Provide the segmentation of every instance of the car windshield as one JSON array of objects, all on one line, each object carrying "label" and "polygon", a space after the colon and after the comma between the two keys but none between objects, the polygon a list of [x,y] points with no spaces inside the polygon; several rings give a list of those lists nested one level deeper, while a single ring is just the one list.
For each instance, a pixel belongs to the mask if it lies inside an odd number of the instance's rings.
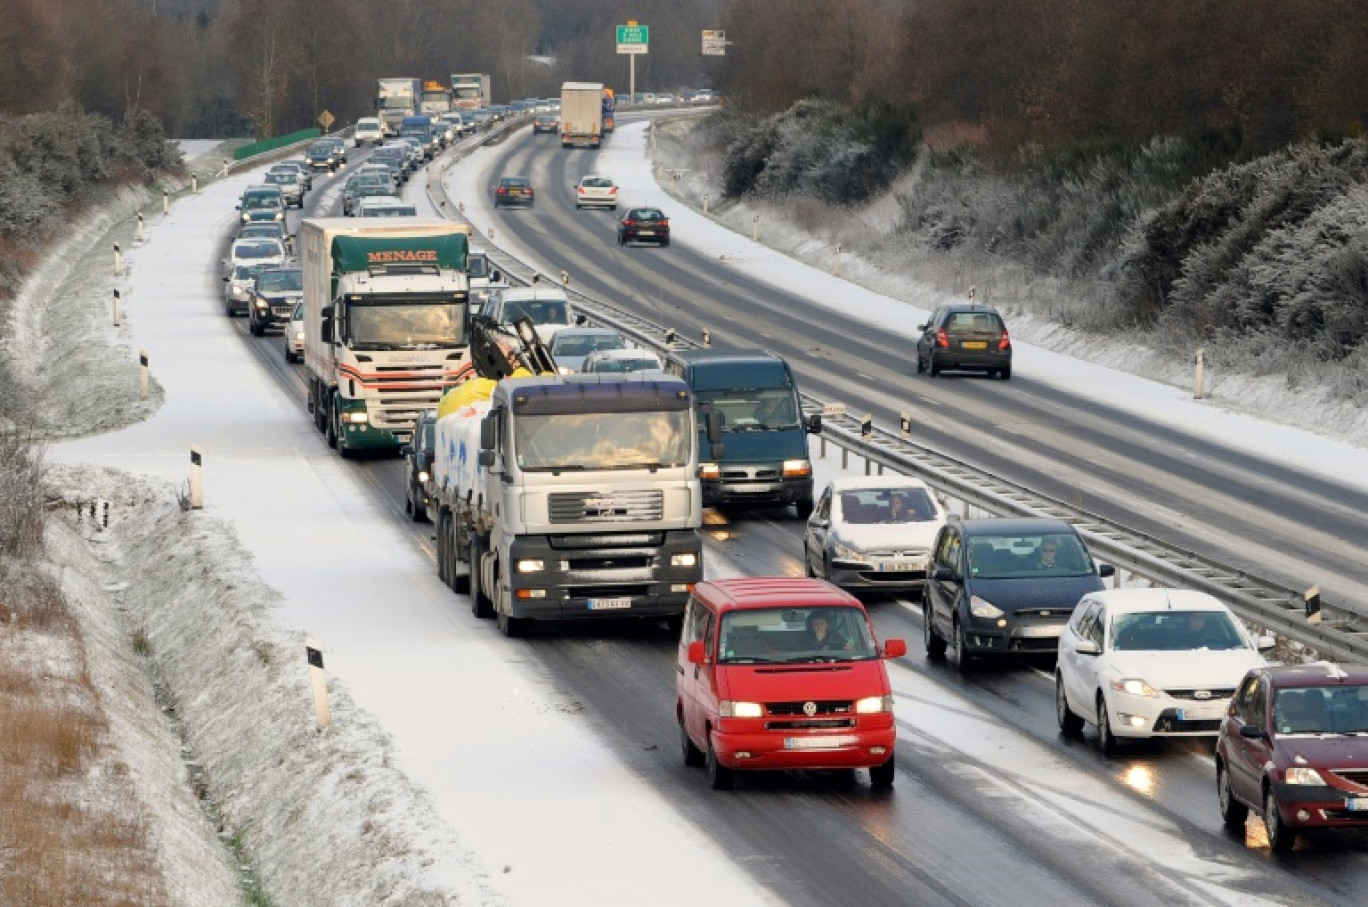
[{"label": "car windshield", "polygon": [[585,187],[596,188],[611,188],[613,184],[612,180],[605,178],[586,177],[581,181],[581,185]]},{"label": "car windshield", "polygon": [[630,358],[604,358],[595,360],[592,364],[592,371],[606,373],[626,373],[661,368],[661,363],[657,358],[649,356]]},{"label": "car windshield", "polygon": [[1079,539],[1071,533],[1047,533],[1022,535],[975,535],[968,538],[969,560],[969,571],[972,576],[985,579],[1018,578],[1037,576],[1078,576],[1090,574],[1093,569],[1089,558]]},{"label": "car windshield", "polygon": [[[841,492],[839,496],[841,520],[845,523],[858,525],[903,522],[929,521],[938,519],[937,510],[927,490],[919,487],[896,487],[892,488],[851,489]],[[900,509],[895,513],[892,501],[895,496],[903,498]]]},{"label": "car windshield", "polygon": [[566,325],[570,323],[567,303],[562,300],[527,300],[523,301],[510,301],[505,304],[503,320],[505,324],[512,324],[521,318],[527,317],[533,324],[547,324]]},{"label": "car windshield", "polygon": [[396,204],[386,204],[382,205],[372,205],[362,206],[361,213],[363,217],[409,217],[416,216],[416,209],[412,206]]},{"label": "car windshield", "polygon": [[1292,688],[1275,688],[1273,705],[1274,727],[1278,734],[1368,734],[1368,685],[1345,683],[1331,686]]},{"label": "car windshield", "polygon": [[280,208],[280,198],[279,194],[275,192],[269,193],[250,193],[244,197],[242,206],[243,210],[252,209]]},{"label": "car windshield", "polygon": [[448,347],[463,344],[465,340],[464,305],[434,300],[410,303],[383,302],[370,304],[350,303],[346,311],[346,340],[354,349],[401,349]]},{"label": "car windshield", "polygon": [[1113,618],[1111,628],[1111,648],[1115,651],[1186,651],[1203,649],[1218,650],[1243,649],[1249,646],[1227,614],[1217,611],[1165,611],[1122,613]]},{"label": "car windshield", "polygon": [[700,391],[695,396],[701,412],[709,407],[720,414],[723,432],[736,432],[796,429],[800,423],[793,392],[790,388],[757,388],[751,389]]},{"label": "car windshield", "polygon": [[233,279],[237,281],[253,281],[264,270],[264,266],[258,265],[239,265],[234,270]]},{"label": "car windshield", "polygon": [[500,184],[507,188],[524,188],[530,185],[529,180],[522,178],[503,178]]},{"label": "car windshield", "polygon": [[296,174],[292,172],[282,171],[275,171],[266,173],[266,181],[270,183],[288,185],[292,185],[297,182],[298,178]]},{"label": "car windshield", "polygon": [[608,419],[601,413],[579,413],[520,416],[516,423],[514,445],[518,466],[526,471],[548,472],[648,468],[674,468],[687,465],[690,461],[692,444],[690,415],[687,410],[643,412],[615,412]]},{"label": "car windshield", "polygon": [[553,338],[551,349],[553,356],[587,356],[590,352],[600,349],[619,349],[625,347],[625,340],[618,334],[596,334],[590,335],[566,334],[562,332]]},{"label": "car windshield", "polygon": [[968,332],[999,333],[1002,328],[1002,322],[997,314],[989,312],[962,312],[951,314],[946,323],[946,329],[950,331]]},{"label": "car windshield", "polygon": [[802,663],[867,660],[877,658],[878,654],[865,617],[859,609],[847,606],[821,606],[817,607],[789,607],[732,611],[724,614],[720,624],[718,664]]},{"label": "car windshield", "polygon": [[332,146],[325,144],[316,144],[308,148],[308,155],[312,157],[326,157],[330,155],[332,151]]},{"label": "car windshield", "polygon": [[281,256],[282,250],[277,242],[269,241],[259,242],[240,242],[234,245],[233,258],[246,260]]},{"label": "car windshield", "polygon": [[639,209],[629,214],[629,218],[636,220],[647,221],[658,221],[666,219],[661,211],[653,209]]},{"label": "car windshield", "polygon": [[297,292],[302,290],[302,271],[297,269],[290,270],[268,271],[262,273],[257,280],[257,288],[264,292]]}]

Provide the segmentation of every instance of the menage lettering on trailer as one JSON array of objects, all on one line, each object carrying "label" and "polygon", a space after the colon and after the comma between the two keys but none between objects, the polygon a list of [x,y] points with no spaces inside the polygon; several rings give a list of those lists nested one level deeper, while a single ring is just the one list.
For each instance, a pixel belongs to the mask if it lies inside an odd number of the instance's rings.
[{"label": "menage lettering on trailer", "polygon": [[400,262],[435,262],[438,256],[436,250],[386,250],[367,252],[368,263],[377,264]]}]

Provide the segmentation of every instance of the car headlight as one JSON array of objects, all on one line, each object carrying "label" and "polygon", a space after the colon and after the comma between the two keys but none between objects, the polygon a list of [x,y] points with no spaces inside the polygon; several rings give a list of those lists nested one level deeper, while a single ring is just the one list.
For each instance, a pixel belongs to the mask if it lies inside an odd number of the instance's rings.
[{"label": "car headlight", "polygon": [[811,475],[811,462],[805,459],[799,460],[786,460],[783,464],[783,474],[784,478],[803,477]]},{"label": "car headlight", "polygon": [[295,332],[295,338],[297,342],[303,343],[305,338],[304,331],[300,330]]},{"label": "car headlight", "polygon": [[254,302],[256,308],[261,311],[269,311],[269,305],[266,300],[258,298]]},{"label": "car headlight", "polygon": [[1286,784],[1309,785],[1325,785],[1326,781],[1320,773],[1315,769],[1307,767],[1290,767],[1285,772],[1284,780]]},{"label": "car headlight", "polygon": [[868,697],[858,700],[855,704],[855,713],[860,714],[889,713],[893,712],[893,695],[883,695],[881,696]]},{"label": "car headlight", "polygon": [[232,286],[230,291],[233,298],[238,299],[245,299],[248,295],[248,294],[245,288],[240,286]]},{"label": "car headlight", "polygon": [[720,466],[716,463],[701,463],[699,467],[699,474],[701,479],[709,480],[715,480],[720,479]]},{"label": "car headlight", "polygon": [[977,596],[972,596],[970,600],[970,613],[976,617],[990,619],[1001,617],[1004,612],[993,604]]},{"label": "car headlight", "polygon": [[363,424],[368,422],[368,413],[364,411],[354,411],[344,414],[344,421],[356,424]]},{"label": "car headlight", "polygon": [[697,555],[691,552],[689,553],[681,553],[671,555],[670,564],[673,567],[692,567],[697,565]]},{"label": "car headlight", "polygon": [[1157,698],[1159,693],[1145,681],[1138,678],[1124,678],[1111,680],[1110,685],[1113,690],[1137,696]]},{"label": "car headlight", "polygon": [[524,573],[541,572],[545,570],[545,563],[543,559],[522,559],[517,561],[517,572]]},{"label": "car headlight", "polygon": [[746,718],[760,718],[763,714],[762,704],[751,702],[719,700],[719,714],[723,717]]},{"label": "car headlight", "polygon": [[417,477],[419,482],[423,483],[427,482],[430,478],[430,474],[425,470],[420,470]]},{"label": "car headlight", "polygon": [[867,557],[860,549],[840,539],[833,539],[831,543],[833,557],[836,559],[863,562],[867,562]]}]

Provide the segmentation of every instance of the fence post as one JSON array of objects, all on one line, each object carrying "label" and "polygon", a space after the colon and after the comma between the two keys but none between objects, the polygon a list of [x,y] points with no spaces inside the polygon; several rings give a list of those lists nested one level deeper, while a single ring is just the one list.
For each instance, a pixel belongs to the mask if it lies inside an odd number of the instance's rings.
[{"label": "fence post", "polygon": [[163,191],[163,215],[169,215],[169,191],[165,189]]},{"label": "fence post", "polygon": [[1196,354],[1196,358],[1194,374],[1194,399],[1204,399],[1204,377],[1205,379],[1204,349],[1199,349]]},{"label": "fence post", "polygon": [[760,217],[758,213],[753,215],[752,224],[752,238],[753,242],[758,242],[759,221]]},{"label": "fence post", "polygon": [[320,645],[309,637],[306,641],[306,658],[310,671],[317,726],[320,731],[328,728],[331,724],[330,711],[327,695],[323,658]]},{"label": "fence post", "polygon": [[144,350],[140,352],[140,391],[141,399],[145,401],[148,399],[149,391],[149,358],[147,352]]},{"label": "fence post", "polygon": [[123,266],[120,245],[116,242],[113,247],[114,253],[114,262],[113,266],[115,275],[117,276],[122,274]]},{"label": "fence post", "polygon": [[190,500],[191,508],[197,510],[203,509],[202,455],[198,447],[192,447],[190,451],[191,467],[191,487]]},{"label": "fence post", "polygon": [[140,243],[144,241],[145,237],[144,232],[144,218],[142,214],[138,212],[137,217],[137,222],[135,232],[135,241]]},{"label": "fence post", "polygon": [[117,289],[113,289],[113,296],[112,308],[113,320],[113,325],[117,327],[121,325],[121,292]]}]

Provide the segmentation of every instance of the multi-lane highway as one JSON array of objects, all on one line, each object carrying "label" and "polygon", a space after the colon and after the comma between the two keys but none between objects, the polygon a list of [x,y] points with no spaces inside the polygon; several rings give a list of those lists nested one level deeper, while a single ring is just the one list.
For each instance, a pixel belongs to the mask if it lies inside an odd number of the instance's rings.
[{"label": "multi-lane highway", "polygon": [[[564,627],[505,644],[512,657],[534,660],[586,706],[594,730],[635,774],[784,902],[795,904],[1200,903],[1359,903],[1368,878],[1368,836],[1318,837],[1284,860],[1270,855],[1255,820],[1243,838],[1224,832],[1217,809],[1209,741],[1132,746],[1113,759],[1056,732],[1052,681],[1046,665],[1014,661],[986,666],[964,677],[922,656],[917,602],[883,598],[869,603],[879,634],[911,641],[910,655],[890,664],[900,728],[895,788],[884,795],[845,775],[790,774],[743,780],[735,794],[711,792],[702,773],[681,765],[673,707],[675,643],[656,627]],[[847,312],[753,280],[693,250],[681,235],[669,249],[617,247],[611,213],[575,210],[571,186],[584,173],[640,164],[641,132],[626,124],[600,153],[566,149],[523,128],[497,147],[454,166],[485,186],[505,172],[531,176],[539,192],[536,209],[494,212],[473,196],[461,198],[477,227],[511,235],[540,261],[574,270],[576,288],[686,332],[711,331],[714,344],[761,345],[790,358],[806,391],[894,423],[900,410],[914,410],[919,439],[1039,490],[1294,585],[1315,581],[1333,595],[1361,601],[1367,569],[1358,553],[1368,493],[1159,423],[1146,423],[1111,402],[1061,390],[1019,368],[1011,381],[916,376],[913,353]],[[704,530],[710,575],[801,573],[801,527],[784,511],[709,515]],[[370,459],[352,464],[356,476],[419,544],[430,547],[430,527],[407,524],[399,462]],[[252,338],[243,319],[241,336],[306,419],[300,367],[285,364],[279,336]],[[304,215],[339,213],[341,175],[317,179]],[[206,268],[206,295],[216,304],[221,292],[216,262]],[[428,205],[420,174],[404,191],[407,198]],[[452,610],[475,626],[464,600],[452,595]]]}]

